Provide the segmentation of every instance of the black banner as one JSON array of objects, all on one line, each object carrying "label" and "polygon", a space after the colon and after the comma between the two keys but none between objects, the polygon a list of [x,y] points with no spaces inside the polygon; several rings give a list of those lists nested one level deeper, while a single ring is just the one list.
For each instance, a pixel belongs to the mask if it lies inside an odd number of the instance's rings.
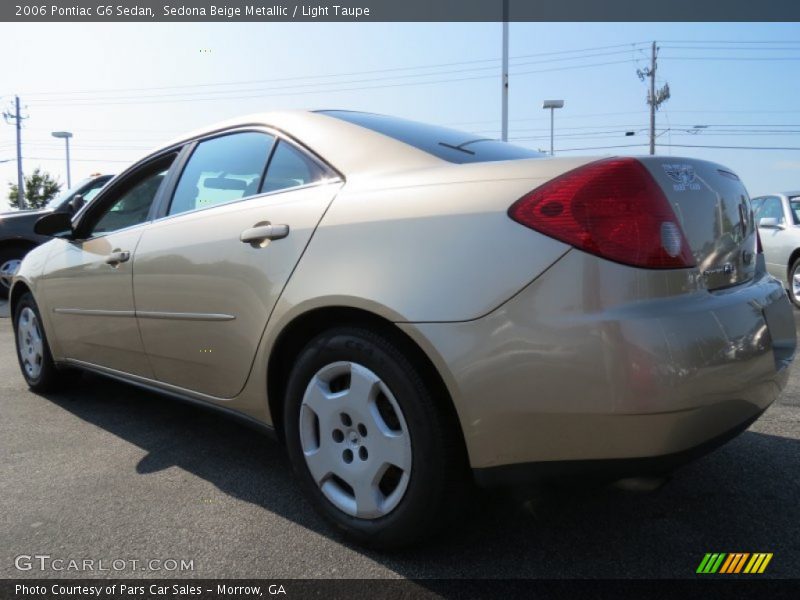
[{"label": "black banner", "polygon": [[0,597],[4,600],[224,600],[251,600],[255,598],[318,598],[326,600],[362,599],[449,598],[463,600],[486,598],[587,599],[592,598],[638,598],[656,599],[677,598],[729,599],[750,597],[775,599],[796,597],[798,582],[794,580],[755,579],[750,576],[735,576],[728,578],[717,577],[688,580],[423,580],[295,580],[253,580],[93,580],[89,579],[33,580],[0,580]]},{"label": "black banner", "polygon": [[756,21],[800,21],[800,2],[792,0],[672,0],[665,2],[634,0],[340,0],[302,3],[293,1],[257,2],[246,0],[136,0],[132,2],[106,4],[99,0],[20,0],[0,3],[0,20],[23,22],[143,22],[174,21],[349,22],[367,21],[382,22],[458,22],[523,21],[554,22],[559,21],[596,22],[676,21],[693,22]]}]

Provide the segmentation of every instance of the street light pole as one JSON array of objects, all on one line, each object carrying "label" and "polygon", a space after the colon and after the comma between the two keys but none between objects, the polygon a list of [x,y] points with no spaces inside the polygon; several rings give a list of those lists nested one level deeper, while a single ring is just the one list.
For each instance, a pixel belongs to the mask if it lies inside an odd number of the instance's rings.
[{"label": "street light pole", "polygon": [[543,109],[550,109],[551,114],[550,133],[550,153],[552,157],[554,154],[554,109],[561,108],[565,105],[563,100],[545,100],[543,104]]},{"label": "street light pole", "polygon": [[509,25],[508,21],[509,17],[509,0],[503,0],[503,10],[502,49],[501,97],[501,137],[502,141],[508,141],[508,108],[509,78],[508,74],[509,66]]},{"label": "street light pole", "polygon": [[70,151],[70,139],[73,134],[67,131],[57,131],[50,134],[56,138],[61,138],[65,139],[66,145],[66,158],[67,180],[67,188],[70,189],[71,187]]}]

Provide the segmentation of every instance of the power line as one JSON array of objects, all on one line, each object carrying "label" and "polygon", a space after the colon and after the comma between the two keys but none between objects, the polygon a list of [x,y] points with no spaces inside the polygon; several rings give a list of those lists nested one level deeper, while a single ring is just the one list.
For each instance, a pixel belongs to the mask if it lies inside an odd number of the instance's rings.
[{"label": "power line", "polygon": [[[45,102],[41,101],[32,103],[41,108],[51,106],[62,107],[66,105],[73,106],[93,106],[100,105],[105,106],[135,104],[156,104],[205,101],[233,100],[302,95],[311,94],[356,91],[435,84],[450,83],[483,79],[493,79],[497,76],[493,74],[459,78],[367,86],[316,90],[310,90],[299,92],[290,92],[259,94],[239,96],[230,96],[191,98],[159,99],[146,100],[138,99],[125,100],[111,99],[112,101],[83,100],[63,102]],[[618,64],[629,63],[629,60],[622,60],[580,65],[575,65],[515,73],[517,76],[567,70],[597,67]]]},{"label": "power line", "polygon": [[800,146],[792,147],[778,147],[756,146],[733,146],[711,145],[693,145],[671,144],[664,144],[664,146],[670,147],[693,148],[722,149],[760,150],[800,150]]},{"label": "power line", "polygon": [[[585,114],[567,115],[558,118],[559,120],[588,118],[602,116],[613,116],[624,115],[628,116],[636,114],[646,114],[648,111],[624,111],[620,112],[598,113]],[[467,121],[444,124],[447,126],[458,126],[483,123],[492,123],[496,122],[496,119],[488,119],[490,120],[472,121]],[[524,118],[510,119],[510,122],[542,121],[549,120],[549,117],[530,117],[528,118]]]},{"label": "power line", "polygon": [[588,147],[559,149],[560,152],[567,151],[599,150],[604,149],[609,149],[626,148],[647,146],[647,143],[642,143],[638,144],[632,144],[616,145],[600,146]]},{"label": "power line", "polygon": [[[147,99],[157,99],[173,97],[191,97],[201,95],[219,95],[220,99],[228,98],[227,94],[238,93],[250,93],[277,90],[289,90],[332,85],[337,86],[412,78],[431,77],[477,71],[496,70],[497,66],[467,68],[466,69],[445,71],[433,73],[417,73],[402,75],[392,75],[384,77],[375,77],[345,81],[304,83],[285,86],[278,86],[222,90],[211,90],[132,96],[123,95],[99,97],[89,99],[60,97],[43,99],[43,100],[33,102],[38,105],[54,102],[77,103],[88,100],[93,102],[118,100],[130,98]],[[520,63],[513,67],[548,63],[569,60],[580,60],[602,56],[615,55],[629,51],[614,51],[614,52],[594,54],[592,55],[549,59],[538,61]],[[524,72],[513,74],[524,74]]]},{"label": "power line", "polygon": [[[144,129],[133,129],[97,128],[81,128],[81,132],[114,132],[147,133],[168,133],[172,132],[177,133],[181,132],[178,130]],[[44,131],[49,132],[52,128],[34,127],[24,127],[28,131]]]},{"label": "power line", "polygon": [[788,47],[790,46],[766,47],[743,47],[739,48],[728,46],[682,46],[662,45],[661,48],[669,49],[690,50],[717,50],[740,51],[796,51],[800,50],[800,46]]},{"label": "power line", "polygon": [[793,61],[800,60],[800,56],[794,57],[732,57],[710,56],[671,56],[667,55],[662,57],[662,60],[693,60],[716,61]]},{"label": "power line", "polygon": [[662,43],[669,44],[677,43],[678,44],[690,43],[695,44],[699,43],[702,44],[800,44],[800,41],[796,40],[702,40],[704,41],[696,40],[662,40]]},{"label": "power line", "polygon": [[[338,77],[345,77],[378,73],[395,72],[446,67],[491,62],[499,62],[500,58],[490,58],[473,60],[402,67],[396,67],[340,73],[332,73],[267,79],[245,80],[226,82],[222,82],[143,87],[136,88],[100,89],[51,92],[28,92],[27,95],[34,96],[61,96],[69,94],[93,94],[109,92],[151,91],[200,87],[212,87],[232,85],[269,84],[279,82]],[[509,59],[512,60],[569,54],[584,53],[624,47],[628,47],[633,51],[644,42],[627,43],[559,51],[554,51],[514,56]],[[482,68],[497,68],[496,66]]]},{"label": "power line", "polygon": [[[133,160],[118,159],[98,158],[80,158],[82,159],[71,158],[72,161],[79,162],[98,162],[129,163],[133,163],[135,159]],[[26,156],[25,159],[30,160],[62,161],[64,157],[36,157]]]},{"label": "power line", "polygon": [[[736,109],[732,110],[716,109],[709,110],[672,110],[669,112],[676,113],[699,114],[707,114],[709,113],[718,114],[722,113],[727,114],[753,114],[754,110],[744,110]],[[779,114],[800,113],[800,110],[774,110],[762,109],[758,109],[759,116],[762,114]]]},{"label": "power line", "polygon": [[[300,92],[275,93],[246,95],[222,95],[226,94],[237,94],[276,90],[290,90],[321,85],[347,85],[355,83],[369,83],[386,79],[392,80],[397,78],[438,76],[446,73],[435,73],[349,81],[264,88],[233,90],[224,90],[205,92],[189,92],[183,93],[137,96],[114,96],[86,99],[50,99],[32,102],[37,106],[44,106],[56,104],[82,105],[138,103],[142,100],[149,100],[144,103],[152,103],[163,98],[182,97],[174,101],[241,99],[291,95],[300,95],[310,93],[322,93],[380,88],[387,87],[396,87],[444,83],[491,78],[496,78],[495,74],[449,79],[387,84],[376,86],[367,86],[337,89],[319,89]],[[543,69],[518,72],[514,75],[524,75],[555,71],[628,63],[629,59],[579,65],[573,65]],[[216,97],[194,98],[199,94],[220,94]],[[452,71],[457,74],[462,71]]]}]

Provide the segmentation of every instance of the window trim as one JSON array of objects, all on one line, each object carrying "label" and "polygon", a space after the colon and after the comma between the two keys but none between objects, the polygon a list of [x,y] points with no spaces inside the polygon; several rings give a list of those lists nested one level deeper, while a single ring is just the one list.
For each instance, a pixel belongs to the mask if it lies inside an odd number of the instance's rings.
[{"label": "window trim", "polygon": [[[316,154],[297,141],[275,128],[263,125],[239,125],[234,127],[206,133],[186,141],[183,150],[185,156],[177,158],[181,164],[173,163],[177,167],[175,177],[170,179],[169,186],[165,189],[165,193],[158,199],[159,203],[155,210],[153,221],[159,221],[197,213],[203,211],[233,204],[258,198],[306,188],[343,182],[344,178],[341,174]],[[195,149],[202,142],[229,135],[247,132],[255,132],[273,136],[273,142],[268,153],[262,176],[262,185],[277,146],[279,142],[283,141],[293,147],[316,164],[326,173],[330,174],[330,178],[310,183],[267,192],[262,192],[236,199],[174,214],[168,213],[176,188]]]}]

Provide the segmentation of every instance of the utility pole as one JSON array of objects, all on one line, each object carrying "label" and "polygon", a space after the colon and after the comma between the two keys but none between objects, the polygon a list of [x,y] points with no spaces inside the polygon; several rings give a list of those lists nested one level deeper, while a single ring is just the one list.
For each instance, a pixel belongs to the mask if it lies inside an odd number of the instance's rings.
[{"label": "utility pole", "polygon": [[15,110],[14,115],[4,111],[3,116],[7,122],[11,119],[15,120],[16,136],[17,166],[18,190],[18,208],[22,211],[25,207],[22,164],[21,143],[21,123],[23,119],[20,109],[20,101],[19,96],[15,96]]},{"label": "utility pole", "polygon": [[650,142],[649,151],[650,155],[655,155],[655,129],[656,119],[655,115],[656,109],[656,105],[654,101],[655,95],[655,79],[657,67],[657,54],[656,43],[654,40],[651,47],[650,86],[648,101],[650,108]]},{"label": "utility pole", "polygon": [[656,112],[661,105],[670,98],[670,90],[667,82],[662,88],[656,90],[656,83],[657,59],[658,47],[654,40],[651,47],[651,60],[650,67],[643,70],[637,70],[637,75],[643,82],[645,78],[649,78],[649,87],[647,101],[650,108],[649,146],[649,154],[655,155],[656,123]]},{"label": "utility pole", "polygon": [[502,74],[501,78],[502,94],[502,98],[501,119],[502,123],[501,130],[501,137],[502,141],[508,141],[508,105],[509,79],[508,75],[509,51],[509,44],[508,40],[509,28],[508,17],[509,19],[509,0],[503,0],[503,4],[502,59]]}]

